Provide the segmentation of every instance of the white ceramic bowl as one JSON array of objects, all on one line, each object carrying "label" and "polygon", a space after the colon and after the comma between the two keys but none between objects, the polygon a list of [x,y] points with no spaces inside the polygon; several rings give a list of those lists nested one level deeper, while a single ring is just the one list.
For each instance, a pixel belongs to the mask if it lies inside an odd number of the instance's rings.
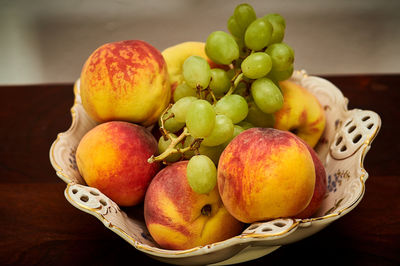
[{"label": "white ceramic bowl", "polygon": [[186,250],[168,250],[160,248],[152,239],[146,228],[140,207],[128,214],[98,190],[87,186],[77,170],[75,158],[75,152],[79,142],[85,133],[96,125],[82,107],[78,80],[74,86],[75,102],[71,109],[72,119],[72,124],[67,131],[59,134],[50,149],[50,160],[58,176],[67,183],[65,194],[66,199],[75,207],[97,217],[109,229],[116,233],[137,249],[158,260],[173,264],[191,265],[218,264],[233,264],[258,258],[271,252],[283,245],[297,241],[316,233],[334,221],[352,210],[361,200],[365,191],[365,183],[369,175],[363,167],[363,160],[381,126],[381,119],[375,112],[357,109],[347,110],[348,99],[343,96],[340,90],[327,80],[317,77],[309,76],[303,71],[296,71],[290,80],[303,86],[317,97],[325,110],[327,122],[324,134],[315,148],[326,169],[328,192],[321,207],[313,219],[278,219],[266,222],[255,223],[246,228],[241,234],[221,242],[215,243]]}]

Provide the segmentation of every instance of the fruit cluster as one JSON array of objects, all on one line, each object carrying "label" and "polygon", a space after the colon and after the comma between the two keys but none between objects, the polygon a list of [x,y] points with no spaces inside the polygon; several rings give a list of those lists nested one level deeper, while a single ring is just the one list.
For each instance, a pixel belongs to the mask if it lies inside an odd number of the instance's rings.
[{"label": "fruit cluster", "polygon": [[[197,55],[190,56],[183,62],[182,69],[183,81],[176,86],[173,95],[173,103],[161,117],[159,124],[163,134],[159,140],[159,151],[161,155],[149,161],[164,160],[168,162],[174,162],[183,158],[189,160],[187,171],[188,180],[193,190],[199,193],[207,193],[213,189],[216,184],[217,176],[216,166],[221,153],[231,140],[246,129],[253,127],[271,127],[275,124],[273,114],[282,108],[284,102],[282,93],[278,82],[291,76],[293,71],[294,52],[291,47],[282,42],[286,25],[283,17],[278,14],[270,14],[257,19],[254,9],[248,4],[240,4],[235,9],[227,24],[230,34],[223,31],[215,31],[208,36],[205,46],[206,56],[218,66],[212,69],[205,58]],[[174,134],[183,130],[179,137]]]},{"label": "fruit cluster", "polygon": [[[145,222],[152,237],[161,247],[171,249],[185,249],[220,241],[239,234],[244,224],[282,217],[308,218],[319,208],[326,190],[325,170],[314,149],[325,127],[324,111],[316,98],[301,86],[287,80],[293,73],[294,52],[283,41],[286,24],[279,14],[269,14],[257,19],[254,9],[249,4],[239,4],[227,24],[230,34],[223,31],[212,32],[204,43],[188,42],[167,48],[162,53],[146,42],[134,40],[105,44],[94,51],[83,66],[80,81],[80,92],[83,107],[91,118],[100,123],[82,138],[77,148],[76,157],[78,169],[88,185],[97,188],[120,206],[131,206],[143,203]],[[153,135],[146,127],[153,125]]]}]

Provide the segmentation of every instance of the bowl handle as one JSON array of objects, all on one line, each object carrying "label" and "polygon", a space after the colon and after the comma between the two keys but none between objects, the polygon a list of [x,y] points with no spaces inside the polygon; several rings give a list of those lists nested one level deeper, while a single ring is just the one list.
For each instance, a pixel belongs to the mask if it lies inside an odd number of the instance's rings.
[{"label": "bowl handle", "polygon": [[128,217],[126,213],[120,209],[118,205],[97,189],[92,187],[87,186],[74,183],[68,183],[64,193],[66,198],[73,206],[98,218],[107,227],[119,235],[128,242],[137,248],[140,245],[154,246],[154,241],[149,234],[143,221],[134,217]]},{"label": "bowl handle", "polygon": [[297,228],[299,224],[298,220],[290,218],[283,218],[279,219],[275,219],[270,221],[264,222],[253,223],[247,228],[243,231],[242,236],[249,237],[262,237],[260,238],[272,237],[279,238],[285,236],[290,233],[294,232]]},{"label": "bowl handle", "polygon": [[345,121],[337,121],[339,128],[330,147],[330,153],[333,158],[337,160],[343,160],[353,155],[363,146],[369,146],[381,127],[381,120],[378,114],[372,111],[356,109],[349,111],[349,115]]}]

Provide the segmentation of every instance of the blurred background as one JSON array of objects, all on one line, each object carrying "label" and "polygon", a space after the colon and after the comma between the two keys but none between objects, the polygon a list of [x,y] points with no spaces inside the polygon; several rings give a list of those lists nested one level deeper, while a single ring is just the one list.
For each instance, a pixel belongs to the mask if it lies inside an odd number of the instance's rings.
[{"label": "blurred background", "polygon": [[104,43],[132,39],[141,39],[161,50],[184,41],[205,41],[209,33],[216,30],[226,30],[226,22],[237,4],[245,2],[250,3],[255,9],[258,16],[262,16],[268,13],[280,13],[286,20],[287,27],[284,41],[295,49],[295,69],[305,69],[308,73],[317,75],[367,73],[400,73],[400,0],[337,0],[333,1],[303,0],[253,0],[243,1],[211,0],[118,0],[114,1],[104,0],[0,0],[0,84],[72,83],[79,77],[81,68],[90,53]]}]

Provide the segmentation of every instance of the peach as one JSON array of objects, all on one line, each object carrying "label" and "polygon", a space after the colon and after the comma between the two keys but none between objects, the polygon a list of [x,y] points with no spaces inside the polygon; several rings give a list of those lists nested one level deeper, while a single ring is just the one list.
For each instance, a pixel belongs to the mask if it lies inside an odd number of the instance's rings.
[{"label": "peach", "polygon": [[287,80],[280,83],[284,99],[283,107],[275,113],[275,121],[274,128],[284,130],[291,131],[305,141],[312,147],[316,145],[320,138],[325,128],[325,114],[323,109],[317,98],[303,87]]},{"label": "peach", "polygon": [[168,249],[188,249],[224,240],[234,236],[240,233],[242,229],[242,224],[229,214],[225,208],[218,193],[217,186],[209,194],[199,194],[193,191],[189,185],[187,180],[186,171],[188,161],[181,161],[168,166],[162,170],[154,177],[146,193],[144,204],[144,215],[146,224],[149,231],[154,240],[163,248]]},{"label": "peach", "polygon": [[76,153],[76,158],[78,169],[87,184],[92,187],[96,187],[103,193],[119,205],[124,206],[131,206],[142,202],[147,188],[151,180],[159,170],[159,164],[155,163],[150,164],[146,161],[149,157],[157,152],[157,142],[147,129],[138,125],[120,121],[113,121],[100,124],[92,129],[84,135],[79,144]]},{"label": "peach", "polygon": [[85,63],[82,70],[80,80],[80,92],[83,106],[89,115],[96,121],[101,122],[116,120],[126,121],[140,124],[147,127],[157,121],[159,116],[166,107],[170,101],[171,93],[168,73],[166,64],[160,52],[148,43],[138,40],[128,40],[104,44],[95,50],[90,56]]},{"label": "peach", "polygon": [[327,190],[326,172],[324,167],[317,154],[309,145],[305,143],[306,144],[311,155],[314,163],[316,179],[315,182],[315,186],[312,199],[308,206],[300,213],[296,215],[296,218],[309,218],[319,209],[326,194]]},{"label": "peach", "polygon": [[205,52],[205,43],[201,42],[197,42],[189,41],[190,42],[185,42],[169,47],[162,51],[162,54],[166,62],[168,69],[172,90],[176,89],[176,86],[183,82],[182,66],[185,60],[190,56],[194,55],[202,57],[207,60],[211,68],[222,67],[215,63],[208,58]]},{"label": "peach", "polygon": [[305,144],[296,136],[292,133],[271,128],[251,128],[241,133],[229,143],[221,155],[218,167],[218,187],[223,202],[229,212],[237,219],[246,223],[268,220],[281,217],[292,217],[304,210],[310,202],[313,195],[315,183],[315,171],[312,158]]}]

